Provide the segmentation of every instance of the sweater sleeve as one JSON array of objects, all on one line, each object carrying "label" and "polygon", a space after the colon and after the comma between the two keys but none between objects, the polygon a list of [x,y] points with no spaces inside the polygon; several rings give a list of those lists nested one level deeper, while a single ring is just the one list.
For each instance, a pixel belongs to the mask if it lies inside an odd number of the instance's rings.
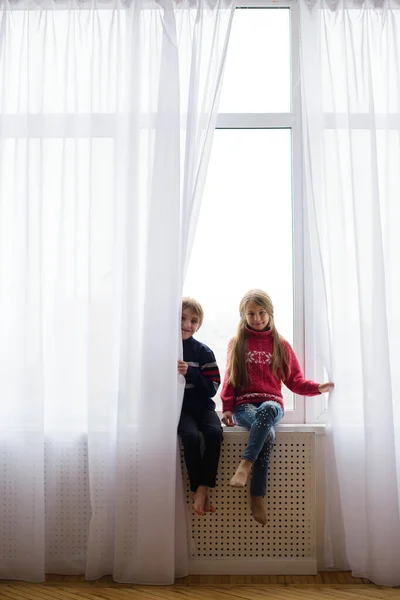
[{"label": "sweater sleeve", "polygon": [[188,369],[185,377],[187,384],[192,384],[197,389],[205,394],[209,397],[215,396],[220,384],[220,372],[213,352],[208,348],[202,346],[199,356],[199,361],[198,366],[188,362]]},{"label": "sweater sleeve", "polygon": [[223,412],[229,411],[232,412],[234,411],[236,400],[236,390],[229,381],[230,374],[229,367],[230,359],[230,355],[233,343],[234,338],[232,338],[228,345],[228,352],[226,368],[221,394],[222,406]]},{"label": "sweater sleeve", "polygon": [[320,393],[318,388],[319,384],[313,381],[305,379],[303,373],[296,356],[293,350],[288,342],[284,341],[284,346],[287,352],[289,364],[289,372],[284,382],[285,385],[293,392],[299,395],[306,396],[312,396],[319,395]]}]

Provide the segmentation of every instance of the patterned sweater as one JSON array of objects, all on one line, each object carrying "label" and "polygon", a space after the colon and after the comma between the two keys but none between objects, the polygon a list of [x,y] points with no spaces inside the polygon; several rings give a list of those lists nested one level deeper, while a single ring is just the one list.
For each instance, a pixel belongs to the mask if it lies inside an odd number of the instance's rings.
[{"label": "patterned sweater", "polygon": [[215,409],[215,403],[211,398],[215,396],[220,384],[220,372],[213,352],[204,344],[191,337],[183,342],[183,360],[188,363],[188,370],[185,377],[186,381],[182,410],[189,412],[196,411],[207,408]]},{"label": "patterned sweater", "polygon": [[[258,332],[246,327],[247,333],[247,340],[246,361],[249,381],[246,388],[238,389],[233,387],[229,382],[229,369],[226,370],[221,396],[224,411],[234,411],[237,406],[246,403],[261,403],[267,400],[279,402],[284,407],[281,389],[282,381],[277,377],[273,375],[271,365],[273,349],[273,338],[271,330]],[[318,389],[319,384],[305,379],[300,366],[292,348],[286,340],[281,340],[287,353],[289,365],[288,372],[284,382],[287,387],[295,393],[304,396],[314,396],[320,393]],[[233,339],[228,346],[231,347]]]}]

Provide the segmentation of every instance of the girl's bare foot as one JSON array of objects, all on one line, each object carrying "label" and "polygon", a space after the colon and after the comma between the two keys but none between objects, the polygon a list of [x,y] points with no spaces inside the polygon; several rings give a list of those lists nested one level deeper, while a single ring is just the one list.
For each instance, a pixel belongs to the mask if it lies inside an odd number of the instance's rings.
[{"label": "girl's bare foot", "polygon": [[250,461],[243,459],[239,465],[234,476],[233,476],[229,484],[233,487],[245,487],[250,472],[252,467],[252,463]]},{"label": "girl's bare foot", "polygon": [[254,519],[259,523],[263,525],[267,524],[267,514],[264,499],[262,496],[251,496],[251,512]]},{"label": "girl's bare foot", "polygon": [[200,485],[197,489],[193,496],[193,507],[196,514],[200,516],[204,516],[208,489],[207,486]]}]

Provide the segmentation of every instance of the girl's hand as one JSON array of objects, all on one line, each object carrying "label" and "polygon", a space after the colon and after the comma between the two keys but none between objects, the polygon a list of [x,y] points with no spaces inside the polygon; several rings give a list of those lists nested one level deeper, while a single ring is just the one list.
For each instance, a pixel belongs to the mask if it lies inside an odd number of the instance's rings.
[{"label": "girl's hand", "polygon": [[235,426],[235,424],[233,418],[233,413],[230,411],[226,411],[222,414],[222,418],[221,420],[226,426],[231,427]]},{"label": "girl's hand", "polygon": [[328,383],[320,384],[318,388],[318,389],[320,393],[323,393],[331,391],[334,387],[334,383],[330,382],[326,382]]},{"label": "girl's hand", "polygon": [[179,360],[177,361],[178,365],[178,373],[184,376],[186,375],[188,368],[188,363],[184,362],[186,361]]}]

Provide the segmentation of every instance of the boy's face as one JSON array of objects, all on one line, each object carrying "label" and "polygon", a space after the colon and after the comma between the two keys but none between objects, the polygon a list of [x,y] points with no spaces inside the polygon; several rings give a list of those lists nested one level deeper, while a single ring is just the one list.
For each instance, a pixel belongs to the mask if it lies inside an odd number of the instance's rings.
[{"label": "boy's face", "polygon": [[182,340],[187,340],[199,329],[200,325],[199,319],[195,312],[188,308],[187,308],[182,311],[181,327],[182,335]]}]

